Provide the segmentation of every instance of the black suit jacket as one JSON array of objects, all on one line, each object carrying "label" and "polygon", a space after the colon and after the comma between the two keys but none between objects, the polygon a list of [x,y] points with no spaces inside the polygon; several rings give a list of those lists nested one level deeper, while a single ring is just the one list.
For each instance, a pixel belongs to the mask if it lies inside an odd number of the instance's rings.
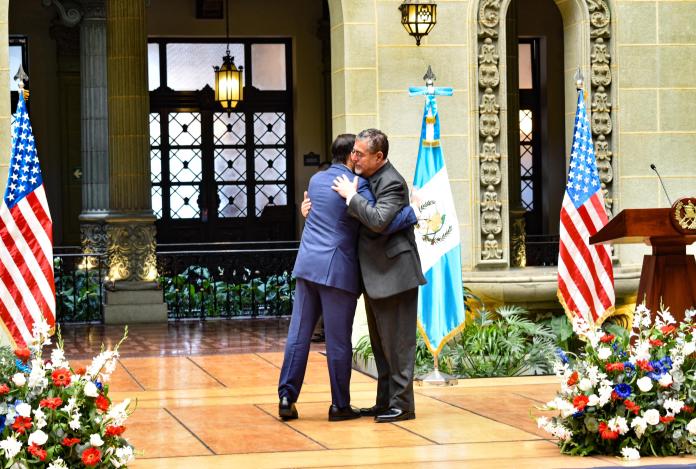
[{"label": "black suit jacket", "polygon": [[362,224],[359,235],[358,252],[363,283],[368,296],[376,299],[389,297],[426,283],[423,274],[412,228],[408,228],[389,235],[381,234],[401,208],[409,205],[408,187],[405,181],[389,161],[367,180],[376,201],[374,207],[363,197],[358,194],[352,196],[347,213],[359,219]]}]

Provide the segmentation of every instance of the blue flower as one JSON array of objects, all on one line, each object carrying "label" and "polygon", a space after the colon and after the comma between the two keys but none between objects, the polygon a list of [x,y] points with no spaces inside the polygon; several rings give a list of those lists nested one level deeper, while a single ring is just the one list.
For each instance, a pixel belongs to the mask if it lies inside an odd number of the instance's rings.
[{"label": "blue flower", "polygon": [[614,391],[620,398],[624,399],[628,398],[631,394],[632,391],[631,386],[625,383],[621,383],[619,384],[614,385]]},{"label": "blue flower", "polygon": [[559,347],[556,350],[556,354],[558,357],[562,362],[562,363],[566,364],[570,361],[569,360],[567,356],[563,350]]},{"label": "blue flower", "polygon": [[666,356],[659,360],[665,372],[671,370],[673,363],[671,357],[667,356]]},{"label": "blue flower", "polygon": [[95,381],[95,386],[100,390],[98,391],[103,391],[103,384],[101,382],[97,381]]},{"label": "blue flower", "polygon": [[582,411],[577,411],[576,413],[572,414],[572,417],[577,418],[575,419],[580,418],[584,416],[584,410]]},{"label": "blue flower", "polygon": [[635,368],[634,364],[628,361],[627,361],[625,362],[624,363],[624,370],[626,374],[630,374],[635,373]]},{"label": "blue flower", "polygon": [[30,373],[31,371],[31,367],[27,365],[24,364],[21,360],[17,358],[15,361],[16,366],[19,371],[26,373]]},{"label": "blue flower", "polygon": [[0,415],[0,432],[1,434],[5,427],[6,418],[6,415]]}]

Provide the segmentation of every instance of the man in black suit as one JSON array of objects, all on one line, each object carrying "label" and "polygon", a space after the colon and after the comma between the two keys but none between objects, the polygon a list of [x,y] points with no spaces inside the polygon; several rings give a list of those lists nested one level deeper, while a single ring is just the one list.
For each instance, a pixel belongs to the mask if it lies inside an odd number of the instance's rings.
[{"label": "man in black suit", "polygon": [[387,135],[376,129],[365,129],[357,136],[351,156],[355,164],[354,173],[367,178],[376,203],[372,206],[357,190],[357,178],[351,180],[344,174],[334,180],[333,189],[346,199],[349,214],[361,221],[358,248],[358,253],[365,294],[366,311],[371,343],[378,372],[378,384],[376,406],[360,410],[363,415],[374,416],[377,422],[393,422],[415,418],[413,383],[416,343],[418,287],[426,282],[422,272],[413,230],[404,230],[387,235],[383,233],[391,221],[402,208],[409,205],[408,187],[404,179],[387,159],[389,145]]}]

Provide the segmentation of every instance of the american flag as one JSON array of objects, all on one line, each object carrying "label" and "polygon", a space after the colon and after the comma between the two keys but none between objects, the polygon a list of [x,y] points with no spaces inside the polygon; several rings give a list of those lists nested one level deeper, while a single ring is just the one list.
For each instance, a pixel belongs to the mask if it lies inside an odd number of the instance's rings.
[{"label": "american flag", "polygon": [[43,316],[51,327],[55,322],[55,291],[53,270],[52,223],[43,183],[34,139],[24,98],[21,90],[12,128],[12,145],[7,187],[0,209],[0,318],[18,346],[25,346],[30,338],[34,322]]},{"label": "american flag", "polygon": [[589,238],[602,228],[608,221],[604,206],[602,190],[596,163],[590,127],[582,90],[579,90],[571,156],[566,189],[560,215],[560,243],[558,269],[558,297],[571,319],[577,316],[584,318],[590,325],[600,323],[613,311],[615,298],[613,274],[610,249],[608,245],[589,245]]}]

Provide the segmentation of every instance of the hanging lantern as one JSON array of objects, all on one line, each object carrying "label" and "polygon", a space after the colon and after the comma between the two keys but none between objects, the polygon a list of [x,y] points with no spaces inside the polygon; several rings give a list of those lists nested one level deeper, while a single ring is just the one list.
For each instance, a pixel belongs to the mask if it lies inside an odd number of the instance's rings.
[{"label": "hanging lantern", "polygon": [[230,56],[229,48],[223,58],[222,66],[214,67],[215,77],[215,98],[229,114],[231,110],[235,108],[239,102],[243,100],[243,66],[237,67],[234,62],[234,57]]},{"label": "hanging lantern", "polygon": [[226,0],[225,9],[227,50],[221,66],[214,66],[215,78],[215,100],[227,111],[228,117],[231,112],[243,98],[243,66],[237,67],[234,62],[234,57],[230,56],[229,44],[230,46],[229,31],[229,0]]},{"label": "hanging lantern", "polygon": [[411,36],[415,37],[417,46],[419,46],[422,37],[427,35],[433,28],[436,23],[437,17],[437,5],[429,0],[405,0],[399,7],[401,14],[401,20],[402,24],[406,30]]}]

